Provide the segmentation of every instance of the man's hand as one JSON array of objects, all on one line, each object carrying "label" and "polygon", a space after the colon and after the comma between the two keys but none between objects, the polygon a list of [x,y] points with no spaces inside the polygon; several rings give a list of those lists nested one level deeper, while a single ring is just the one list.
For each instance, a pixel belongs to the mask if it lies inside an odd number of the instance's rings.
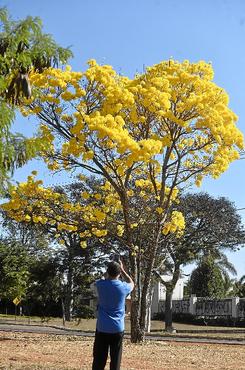
[{"label": "man's hand", "polygon": [[119,263],[121,270],[124,271],[124,268],[123,263],[121,259],[119,259],[118,263]]},{"label": "man's hand", "polygon": [[121,274],[123,278],[124,278],[127,283],[128,283],[132,286],[132,290],[134,287],[134,283],[132,279],[127,273],[124,269],[124,267],[121,259],[120,258],[119,262],[121,270]]}]

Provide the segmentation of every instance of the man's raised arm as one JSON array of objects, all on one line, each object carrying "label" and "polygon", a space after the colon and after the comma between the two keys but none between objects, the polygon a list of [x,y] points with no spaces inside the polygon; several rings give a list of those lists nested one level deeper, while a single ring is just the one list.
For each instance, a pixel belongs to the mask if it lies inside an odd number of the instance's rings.
[{"label": "man's raised arm", "polygon": [[121,275],[124,280],[131,285],[132,291],[134,287],[134,281],[132,279],[125,270],[123,266],[123,264],[121,260],[119,262],[121,269]]}]

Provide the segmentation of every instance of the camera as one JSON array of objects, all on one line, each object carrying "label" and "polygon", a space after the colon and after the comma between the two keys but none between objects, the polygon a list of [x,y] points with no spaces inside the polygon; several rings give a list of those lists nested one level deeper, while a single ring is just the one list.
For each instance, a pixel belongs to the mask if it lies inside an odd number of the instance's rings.
[{"label": "camera", "polygon": [[114,254],[113,257],[113,261],[117,262],[118,264],[120,261],[120,254]]}]

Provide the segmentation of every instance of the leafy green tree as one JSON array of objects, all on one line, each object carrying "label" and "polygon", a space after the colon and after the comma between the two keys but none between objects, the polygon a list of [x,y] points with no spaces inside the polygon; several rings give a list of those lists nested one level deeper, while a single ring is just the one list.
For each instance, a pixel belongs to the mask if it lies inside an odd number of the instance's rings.
[{"label": "leafy green tree", "polygon": [[[62,313],[64,320],[69,321],[74,317],[80,317],[82,305],[91,297],[90,284],[98,276],[100,269],[100,265],[104,259],[100,260],[99,256],[95,257],[94,254],[95,248],[94,241],[91,241],[86,249],[82,249],[74,237],[69,243],[68,241],[63,245],[59,245],[55,244],[52,253],[47,256],[43,256],[35,261],[31,266],[30,271],[30,281],[29,288],[27,292],[28,299],[28,303],[30,307],[34,304],[41,310],[40,314],[44,316]],[[67,238],[63,233],[60,234]]]},{"label": "leafy green tree", "polygon": [[14,21],[10,18],[5,8],[0,8],[0,189],[2,191],[9,174],[16,167],[21,166],[34,155],[35,150],[28,149],[24,137],[18,134],[17,135],[10,133],[11,125],[15,116],[15,106],[24,104],[23,98],[31,98],[31,85],[29,79],[29,74],[31,70],[41,73],[46,68],[53,66],[58,66],[59,63],[64,63],[71,56],[71,52],[67,49],[65,49],[56,44],[51,36],[42,32],[42,21],[37,17],[28,17],[24,20]]},{"label": "leafy green tree", "polygon": [[227,269],[235,274],[236,272],[233,265],[228,261],[226,255],[219,259],[215,259],[212,255],[205,255],[199,262],[197,268],[192,272],[189,283],[190,287],[190,293],[200,297],[219,298],[224,298],[226,294]]},{"label": "leafy green tree", "polygon": [[55,254],[50,252],[45,255],[38,257],[32,262],[29,268],[30,277],[29,281],[29,285],[27,291],[25,303],[26,309],[29,314],[39,315],[43,317],[50,316],[58,316],[62,311],[61,300],[62,294],[62,290],[60,276],[60,262]]},{"label": "leafy green tree", "polygon": [[[205,264],[205,268],[210,269],[214,268],[214,274],[219,281],[218,286],[220,286],[219,291],[223,289],[223,281],[227,275],[227,267],[230,272],[234,273],[234,269],[223,253],[225,249],[233,251],[245,243],[245,231],[240,216],[237,212],[233,203],[224,197],[219,198],[215,198],[206,193],[198,193],[194,194],[185,194],[180,197],[180,202],[177,209],[184,214],[186,226],[183,234],[179,239],[172,235],[167,236],[163,242],[165,246],[162,250],[162,256],[159,252],[159,265],[155,272],[159,280],[165,285],[166,289],[165,322],[165,329],[172,332],[172,296],[174,288],[181,275],[181,267],[186,265],[195,261],[202,261],[204,256],[210,256],[213,260],[220,261],[221,267],[218,272],[209,260],[208,265]],[[165,281],[161,277],[162,273],[172,275],[171,281]],[[163,270],[161,260],[166,260]],[[210,295],[212,290],[210,287]]]},{"label": "leafy green tree", "polygon": [[18,223],[10,218],[3,212],[0,213],[0,225],[1,229],[0,236],[1,250],[0,254],[1,268],[0,297],[10,301],[17,296],[22,298],[23,303],[26,299],[31,279],[30,273],[31,267],[40,257],[46,255],[48,250],[48,240],[46,235],[35,225],[27,225],[23,223]]},{"label": "leafy green tree", "polygon": [[27,224],[23,222],[17,222],[9,217],[8,217],[6,213],[2,211],[0,214],[0,234],[2,239],[7,240],[9,244],[18,244],[23,246],[23,250],[28,253],[29,256],[37,258],[40,256],[45,255],[49,253],[49,248],[50,242],[47,236],[39,226],[35,224]]},{"label": "leafy green tree", "polygon": [[0,297],[6,299],[12,300],[16,297],[23,298],[25,297],[28,285],[29,277],[28,265],[29,261],[28,255],[23,249],[20,245],[13,243],[9,244],[6,240],[0,240]]}]

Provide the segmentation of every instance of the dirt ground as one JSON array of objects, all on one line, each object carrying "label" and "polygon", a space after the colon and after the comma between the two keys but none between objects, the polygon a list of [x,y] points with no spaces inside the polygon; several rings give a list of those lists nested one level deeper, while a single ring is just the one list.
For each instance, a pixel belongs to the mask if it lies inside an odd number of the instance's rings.
[{"label": "dirt ground", "polygon": [[[245,347],[241,345],[192,344],[161,342],[147,342],[141,345],[134,345],[125,339],[121,370],[157,370],[216,369],[238,370],[245,369]],[[0,369],[8,370],[23,369],[29,370],[68,369],[91,369],[93,340],[89,338],[85,338],[68,336],[58,336],[42,334],[12,333],[8,332],[0,332]],[[106,369],[109,369],[108,364]]]}]

